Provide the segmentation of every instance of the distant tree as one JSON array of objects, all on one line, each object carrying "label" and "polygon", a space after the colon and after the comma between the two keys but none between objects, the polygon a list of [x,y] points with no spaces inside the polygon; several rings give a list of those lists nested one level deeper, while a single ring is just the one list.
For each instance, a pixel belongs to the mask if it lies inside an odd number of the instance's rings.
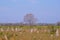
[{"label": "distant tree", "polygon": [[30,26],[34,24],[35,23],[37,19],[35,18],[33,14],[29,13],[31,14],[26,14],[24,17],[24,22],[28,23]]},{"label": "distant tree", "polygon": [[60,22],[57,22],[57,26],[60,26]]},{"label": "distant tree", "polygon": [[24,25],[22,21],[20,24],[20,27],[23,27]]}]

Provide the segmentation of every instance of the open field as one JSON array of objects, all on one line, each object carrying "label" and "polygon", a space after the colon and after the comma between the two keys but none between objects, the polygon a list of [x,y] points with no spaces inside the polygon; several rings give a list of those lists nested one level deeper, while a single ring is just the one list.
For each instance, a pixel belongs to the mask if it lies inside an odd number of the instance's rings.
[{"label": "open field", "polygon": [[50,30],[48,26],[38,26],[30,27],[26,26],[22,27],[18,26],[0,26],[0,40],[60,40],[60,27],[56,26],[53,28],[58,29],[58,33],[59,33],[57,37],[55,32],[53,35],[52,33],[51,35]]}]

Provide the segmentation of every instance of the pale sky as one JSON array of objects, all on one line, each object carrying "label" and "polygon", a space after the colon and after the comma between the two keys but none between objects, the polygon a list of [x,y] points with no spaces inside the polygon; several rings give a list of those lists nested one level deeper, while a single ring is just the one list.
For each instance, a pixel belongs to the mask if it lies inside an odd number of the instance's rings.
[{"label": "pale sky", "polygon": [[23,22],[23,18],[25,14],[26,15],[28,13],[32,13],[38,20],[38,22],[43,23],[55,23],[59,21],[60,21],[60,0],[0,0],[0,23],[12,23]]}]

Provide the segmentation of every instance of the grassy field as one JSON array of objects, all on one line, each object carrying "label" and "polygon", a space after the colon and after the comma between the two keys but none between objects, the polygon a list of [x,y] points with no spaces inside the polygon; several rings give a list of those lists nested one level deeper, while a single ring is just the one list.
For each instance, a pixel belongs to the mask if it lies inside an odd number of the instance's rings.
[{"label": "grassy field", "polygon": [[59,36],[54,35],[57,33],[51,34],[50,32],[51,28],[47,26],[36,26],[32,27],[26,26],[21,27],[19,26],[0,26],[0,40],[60,40],[60,27],[59,26],[55,26],[54,29],[58,29],[59,31]]}]

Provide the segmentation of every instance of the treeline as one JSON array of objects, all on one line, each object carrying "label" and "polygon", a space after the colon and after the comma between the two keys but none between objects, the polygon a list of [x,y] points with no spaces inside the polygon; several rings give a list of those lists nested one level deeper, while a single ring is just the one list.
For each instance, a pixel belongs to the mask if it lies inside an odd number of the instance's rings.
[{"label": "treeline", "polygon": [[[0,26],[19,26],[26,25],[30,25],[26,23],[0,23]],[[47,24],[49,23],[43,23],[31,24],[32,25],[42,26],[46,26],[51,25],[60,26],[60,22],[56,23]]]}]

